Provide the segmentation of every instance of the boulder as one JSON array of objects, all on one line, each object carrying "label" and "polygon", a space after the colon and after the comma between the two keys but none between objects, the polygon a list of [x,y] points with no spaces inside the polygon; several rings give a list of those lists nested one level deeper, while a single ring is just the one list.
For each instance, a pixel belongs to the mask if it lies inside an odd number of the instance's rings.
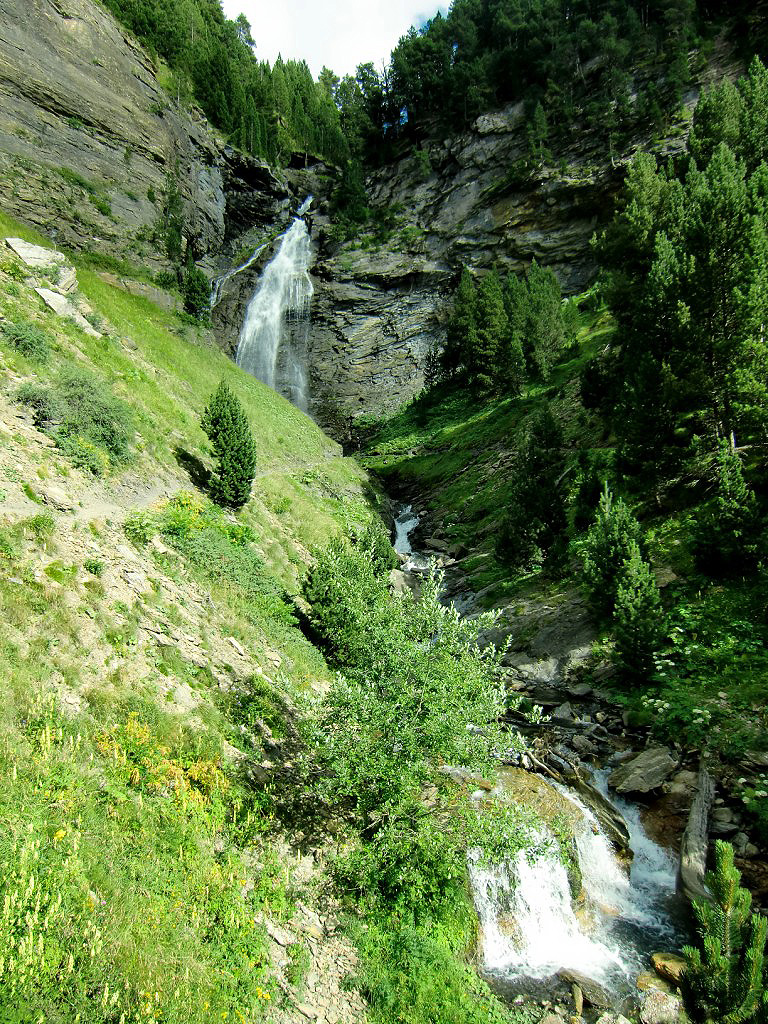
[{"label": "boulder", "polygon": [[642,752],[615,769],[609,777],[609,786],[620,793],[646,793],[661,786],[677,767],[678,763],[668,747],[654,747]]},{"label": "boulder", "polygon": [[61,317],[72,321],[87,334],[93,337],[101,337],[100,333],[93,327],[77,309],[70,299],[58,292],[45,288],[39,287],[34,289],[46,305]]},{"label": "boulder", "polygon": [[39,489],[39,496],[44,503],[62,512],[70,512],[74,510],[75,505],[73,500],[60,488],[54,485],[46,485]]},{"label": "boulder", "polygon": [[565,702],[553,710],[552,715],[553,719],[563,721],[572,722],[576,716],[569,702]]},{"label": "boulder", "polygon": [[596,1022],[596,1024],[630,1024],[630,1021],[620,1013],[605,1013]]},{"label": "boulder", "polygon": [[613,1000],[610,995],[602,985],[578,971],[566,968],[559,970],[556,977],[572,986],[577,985],[582,993],[584,1002],[598,1009],[611,1009]]},{"label": "boulder", "polygon": [[642,971],[636,979],[636,986],[639,991],[643,992],[653,988],[666,992],[673,992],[672,985],[666,980],[660,977],[653,971]]},{"label": "boulder", "polygon": [[682,1002],[680,997],[652,988],[643,994],[640,1006],[640,1018],[641,1024],[680,1024],[684,1019]]},{"label": "boulder", "polygon": [[685,959],[681,956],[674,953],[660,952],[654,952],[651,956],[651,960],[654,968],[661,977],[675,985],[679,985],[681,977],[686,965]]}]

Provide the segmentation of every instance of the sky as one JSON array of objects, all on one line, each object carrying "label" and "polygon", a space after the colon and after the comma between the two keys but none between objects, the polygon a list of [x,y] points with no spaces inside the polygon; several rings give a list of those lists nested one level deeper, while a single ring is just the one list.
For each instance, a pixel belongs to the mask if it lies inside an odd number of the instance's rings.
[{"label": "sky", "polygon": [[[314,76],[318,76],[324,64],[339,75],[353,74],[358,64],[372,62],[379,69],[399,39],[413,25],[418,26],[436,13],[439,5],[429,0],[223,0],[224,13],[233,20],[242,12],[251,24],[252,35],[256,43],[256,57],[273,62],[280,53],[284,59],[306,60]],[[440,4],[444,13],[448,4]]]}]

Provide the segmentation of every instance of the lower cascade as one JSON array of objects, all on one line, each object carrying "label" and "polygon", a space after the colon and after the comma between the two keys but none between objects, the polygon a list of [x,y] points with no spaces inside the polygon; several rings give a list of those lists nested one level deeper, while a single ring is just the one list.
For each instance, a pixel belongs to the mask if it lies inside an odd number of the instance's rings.
[{"label": "lower cascade", "polygon": [[[638,809],[621,804],[629,828],[633,862],[628,874],[591,811],[571,791],[550,783],[575,809],[573,831],[582,891],[574,894],[565,864],[552,837],[542,832],[541,842],[499,864],[486,864],[479,849],[469,851],[469,875],[480,924],[482,969],[491,977],[524,989],[526,982],[542,983],[563,971],[571,970],[592,979],[617,996],[630,993],[635,976],[646,967],[646,955],[657,948],[674,947],[683,934],[676,922],[676,863],[672,855],[649,839],[642,825]],[[604,787],[603,773],[598,772],[594,781],[597,788]]]},{"label": "lower cascade", "polygon": [[310,196],[301,206],[289,229],[281,236],[276,253],[264,270],[256,290],[247,308],[238,343],[236,362],[240,367],[281,393],[305,412],[308,406],[307,351],[310,319],[309,312],[313,286],[308,272],[312,257],[312,247],[308,228],[303,217],[313,200]]}]

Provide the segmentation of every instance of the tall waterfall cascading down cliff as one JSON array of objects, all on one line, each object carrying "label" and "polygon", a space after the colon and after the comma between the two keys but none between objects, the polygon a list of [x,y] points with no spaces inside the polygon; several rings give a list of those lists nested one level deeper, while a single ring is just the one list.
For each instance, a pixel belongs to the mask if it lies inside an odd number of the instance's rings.
[{"label": "tall waterfall cascading down cliff", "polygon": [[307,358],[310,304],[314,289],[308,272],[312,257],[312,246],[308,229],[303,217],[312,203],[311,195],[302,204],[290,227],[281,237],[275,255],[265,268],[254,294],[247,308],[237,347],[236,362],[242,368],[287,397],[294,404],[306,412],[308,405]]}]

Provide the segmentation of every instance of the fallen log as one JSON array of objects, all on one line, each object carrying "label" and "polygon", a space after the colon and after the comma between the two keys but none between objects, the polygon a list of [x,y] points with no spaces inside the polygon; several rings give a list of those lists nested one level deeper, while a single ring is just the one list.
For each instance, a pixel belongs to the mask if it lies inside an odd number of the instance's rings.
[{"label": "fallen log", "polygon": [[696,793],[690,809],[688,821],[682,837],[678,878],[678,888],[691,901],[709,900],[711,897],[704,883],[706,868],[708,845],[708,829],[709,817],[715,797],[715,784],[702,759],[700,764],[696,786]]}]

